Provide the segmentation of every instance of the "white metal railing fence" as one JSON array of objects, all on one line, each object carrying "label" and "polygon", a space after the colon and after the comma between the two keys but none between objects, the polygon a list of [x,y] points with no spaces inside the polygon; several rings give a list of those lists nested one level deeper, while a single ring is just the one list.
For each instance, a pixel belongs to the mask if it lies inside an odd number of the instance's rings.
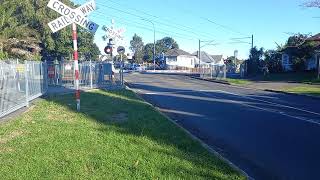
[{"label": "white metal railing fence", "polygon": [[[109,85],[113,83],[117,83],[120,79],[119,73],[115,72],[117,70],[113,70],[111,63],[93,62],[88,61],[84,62],[79,62],[79,84],[80,88],[94,88],[99,87],[105,85]],[[49,85],[64,86],[69,88],[73,88],[74,86],[75,73],[74,72],[74,62],[61,62],[58,64],[48,64],[48,81]]]},{"label": "white metal railing fence", "polygon": [[29,102],[42,95],[46,93],[48,86],[46,76],[47,78],[47,73],[46,64],[42,62],[27,61],[23,64],[18,62],[6,61],[7,62],[2,61],[0,64],[0,118],[23,107],[29,106]]},{"label": "white metal railing fence", "polygon": [[226,79],[226,65],[210,65],[207,67],[202,67],[200,70],[200,75],[202,78],[209,79]]}]

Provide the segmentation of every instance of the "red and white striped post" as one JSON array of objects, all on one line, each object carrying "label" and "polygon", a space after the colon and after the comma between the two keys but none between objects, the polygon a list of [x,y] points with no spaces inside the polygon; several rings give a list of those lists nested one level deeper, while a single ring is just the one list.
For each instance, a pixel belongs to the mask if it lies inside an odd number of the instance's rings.
[{"label": "red and white striped post", "polygon": [[77,38],[77,27],[75,23],[73,23],[72,26],[72,36],[73,40],[74,54],[74,64],[75,78],[75,82],[76,96],[77,107],[77,111],[80,111],[80,98],[79,81],[79,70],[78,59],[78,55]]}]

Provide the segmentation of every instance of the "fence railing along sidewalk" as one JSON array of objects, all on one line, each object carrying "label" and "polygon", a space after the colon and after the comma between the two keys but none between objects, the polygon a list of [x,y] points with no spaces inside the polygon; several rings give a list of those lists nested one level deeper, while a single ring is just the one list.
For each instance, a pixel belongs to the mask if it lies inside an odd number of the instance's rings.
[{"label": "fence railing along sidewalk", "polygon": [[15,111],[25,106],[29,106],[29,102],[37,98],[46,93],[48,86],[46,78],[47,78],[47,73],[46,64],[42,62],[27,61],[23,64],[12,62],[7,63],[5,62],[0,62],[0,118]]},{"label": "fence railing along sidewalk", "polygon": [[[120,80],[120,76],[118,73],[114,73],[112,66],[113,65],[109,63],[95,62],[86,61],[79,63],[79,84],[80,88],[93,88],[115,84]],[[62,86],[70,88],[74,88],[74,81],[75,77],[74,70],[74,62],[63,62],[56,64],[48,64],[48,81],[49,85]]]}]

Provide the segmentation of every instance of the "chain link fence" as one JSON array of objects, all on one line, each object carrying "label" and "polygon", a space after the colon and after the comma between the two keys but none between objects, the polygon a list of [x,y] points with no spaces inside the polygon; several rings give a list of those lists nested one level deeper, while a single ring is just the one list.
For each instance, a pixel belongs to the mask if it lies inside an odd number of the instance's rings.
[{"label": "chain link fence", "polygon": [[37,98],[46,93],[48,86],[46,79],[47,73],[46,64],[42,62],[27,61],[22,64],[17,61],[1,61],[0,64],[0,118],[23,107],[29,106],[29,102]]}]

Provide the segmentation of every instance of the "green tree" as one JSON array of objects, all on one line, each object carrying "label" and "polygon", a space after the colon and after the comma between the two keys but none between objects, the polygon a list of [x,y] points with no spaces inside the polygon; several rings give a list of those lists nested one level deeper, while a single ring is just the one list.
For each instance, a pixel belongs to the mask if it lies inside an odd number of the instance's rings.
[{"label": "green tree", "polygon": [[172,38],[170,37],[166,37],[162,38],[163,39],[157,41],[156,44],[156,50],[157,54],[162,53],[166,53],[168,50],[173,49],[178,49],[179,47],[178,43]]},{"label": "green tree", "polygon": [[306,1],[303,5],[303,6],[308,7],[320,8],[320,0],[308,0],[310,1]]},{"label": "green tree", "polygon": [[131,41],[130,42],[130,50],[132,50],[134,54],[135,58],[135,61],[139,63],[141,63],[143,59],[143,56],[144,44],[141,37],[136,34],[135,33]]},{"label": "green tree", "polygon": [[301,34],[299,33],[297,34],[296,34],[292,36],[289,37],[285,45],[286,46],[298,46],[302,45],[309,36],[305,34]]},{"label": "green tree", "polygon": [[292,60],[293,66],[293,70],[298,71],[303,71],[305,68],[306,61],[312,57],[317,46],[317,43],[313,42],[307,42],[306,39],[311,36],[310,35],[302,34],[298,33],[288,38],[287,43],[286,41],[285,47],[294,47],[294,49],[290,50],[290,55]]},{"label": "green tree", "polygon": [[[71,28],[68,27],[56,33],[51,33],[51,31],[47,24],[54,19],[60,16],[60,15],[47,7],[48,0],[11,0],[9,1],[0,1],[0,40],[3,45],[3,51],[7,53],[11,57],[17,57],[25,59],[35,59],[41,55],[43,60],[47,60],[63,57],[70,57],[72,50]],[[99,50],[93,42],[93,36],[87,36],[79,30],[79,41],[84,38],[87,39],[87,43],[80,43],[81,47],[78,50],[87,52],[89,51],[95,56]],[[61,0],[66,4],[74,8],[74,4],[69,0]],[[36,49],[36,51],[30,51],[30,49]]]},{"label": "green tree", "polygon": [[248,64],[248,72],[249,74],[253,74],[253,75],[257,74],[259,70],[259,66],[262,59],[264,53],[263,48],[257,49],[259,48],[255,47],[251,49],[250,52]]},{"label": "green tree", "polygon": [[149,43],[145,45],[143,50],[144,54],[143,59],[145,62],[153,62],[153,50],[154,46],[153,43]]},{"label": "green tree", "polygon": [[[165,37],[157,41],[156,42],[156,56],[158,56],[162,53],[164,53],[168,52],[168,50],[172,49],[179,48],[179,46],[178,44],[173,38],[169,37]],[[143,59],[144,61],[151,62],[153,61],[153,43],[149,43],[145,45],[143,49],[143,55],[144,53]]]},{"label": "green tree", "polygon": [[264,52],[264,60],[266,64],[266,65],[271,73],[277,73],[282,72],[282,53],[278,51],[274,50],[268,50]]}]

